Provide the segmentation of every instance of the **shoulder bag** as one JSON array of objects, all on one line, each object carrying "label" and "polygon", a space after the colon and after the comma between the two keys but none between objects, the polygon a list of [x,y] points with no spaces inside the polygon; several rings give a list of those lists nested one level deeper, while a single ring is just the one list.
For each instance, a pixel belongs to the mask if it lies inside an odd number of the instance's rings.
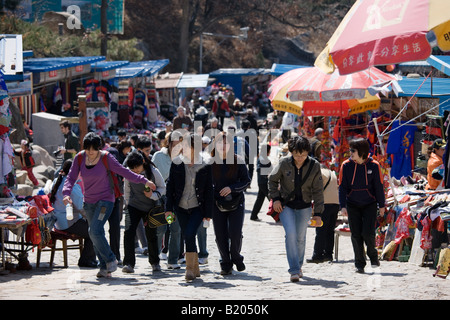
[{"label": "shoulder bag", "polygon": [[[158,191],[154,191],[158,196],[158,200],[154,201],[155,204],[149,211],[146,218],[147,226],[151,228],[156,228],[160,226],[167,225],[168,223],[165,217],[165,196],[161,196],[159,192]],[[172,221],[175,221],[175,217],[174,215],[174,220]]]}]

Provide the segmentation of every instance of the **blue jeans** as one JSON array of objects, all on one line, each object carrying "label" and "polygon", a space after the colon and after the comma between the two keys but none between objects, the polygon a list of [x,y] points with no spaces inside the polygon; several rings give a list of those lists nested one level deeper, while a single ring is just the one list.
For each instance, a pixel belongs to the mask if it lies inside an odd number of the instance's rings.
[{"label": "blue jeans", "polygon": [[193,252],[197,253],[196,238],[197,231],[203,219],[203,215],[200,207],[196,207],[188,210],[181,208],[177,208],[175,214],[177,217],[179,222],[186,246],[186,252]]},{"label": "blue jeans", "polygon": [[89,227],[89,234],[90,238],[93,243],[95,252],[100,262],[100,269],[106,269],[106,263],[116,260],[116,257],[112,251],[105,236],[104,224],[108,221],[113,209],[114,203],[109,201],[98,201],[96,204],[84,203],[84,210],[86,211],[86,215]]},{"label": "blue jeans", "polygon": [[199,252],[198,253],[198,257],[201,258],[208,258],[209,254],[207,250],[207,229],[203,227],[203,224],[201,223],[197,230],[197,239]]},{"label": "blue jeans", "polygon": [[293,209],[286,206],[279,216],[285,230],[285,241],[287,257],[289,268],[288,272],[291,274],[298,274],[302,267],[304,259],[305,251],[306,237],[308,222],[311,218],[312,212],[312,208],[300,209]]},{"label": "blue jeans", "polygon": [[179,221],[177,216],[175,221],[171,224],[162,226],[157,228],[158,248],[160,253],[164,237],[168,228],[169,228],[170,232],[168,243],[168,261],[167,259],[168,264],[176,264],[178,260],[180,253],[181,230]]}]

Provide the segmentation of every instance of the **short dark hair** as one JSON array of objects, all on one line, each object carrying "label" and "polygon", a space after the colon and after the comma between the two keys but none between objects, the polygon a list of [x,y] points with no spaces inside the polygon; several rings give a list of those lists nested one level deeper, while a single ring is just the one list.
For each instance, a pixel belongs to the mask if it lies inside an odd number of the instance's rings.
[{"label": "short dark hair", "polygon": [[92,148],[95,150],[100,150],[102,146],[102,140],[100,136],[93,132],[90,132],[86,134],[83,140],[83,149],[86,150]]},{"label": "short dark hair", "polygon": [[311,150],[311,146],[309,140],[301,136],[296,136],[291,138],[290,138],[287,143],[288,143],[288,149],[290,153],[296,152],[301,153],[305,152],[305,151],[309,153]]},{"label": "short dark hair", "polygon": [[144,164],[144,158],[140,152],[134,151],[127,155],[126,162],[126,166],[127,164],[128,168],[133,169],[139,166]]},{"label": "short dark hair", "polygon": [[124,129],[120,129],[119,131],[118,129],[117,135],[120,136],[126,136],[127,134],[127,133]]},{"label": "short dark hair", "polygon": [[71,129],[71,125],[68,120],[65,120],[59,123],[61,124],[58,125],[65,127],[65,128],[69,128],[70,131]]},{"label": "short dark hair", "polygon": [[349,143],[350,148],[357,150],[359,156],[363,159],[367,159],[369,154],[370,148],[369,144],[367,140],[363,138],[356,138],[358,139],[351,140]]},{"label": "short dark hair", "polygon": [[152,141],[150,137],[146,136],[143,136],[139,137],[136,143],[136,148],[141,149],[142,149],[153,146],[152,145]]}]

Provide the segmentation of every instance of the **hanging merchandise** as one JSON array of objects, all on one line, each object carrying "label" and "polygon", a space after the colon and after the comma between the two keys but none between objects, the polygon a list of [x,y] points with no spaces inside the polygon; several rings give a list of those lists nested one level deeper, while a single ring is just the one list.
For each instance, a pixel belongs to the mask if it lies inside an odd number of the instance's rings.
[{"label": "hanging merchandise", "polygon": [[124,127],[128,126],[129,118],[129,89],[128,91],[129,84],[129,80],[119,81],[118,103],[118,110],[119,126]]},{"label": "hanging merchandise", "polygon": [[87,80],[85,89],[86,101],[88,102],[93,101],[97,101],[97,95],[96,88],[99,82],[98,80],[94,79],[89,79],[91,80]]},{"label": "hanging merchandise", "polygon": [[391,176],[399,179],[402,177],[410,176],[413,168],[414,168],[414,152],[413,148],[414,142],[414,136],[417,129],[416,124],[401,125],[401,120],[395,120],[392,125],[392,129],[389,136],[386,153],[393,155],[393,162],[391,168]]},{"label": "hanging merchandise", "polygon": [[159,106],[158,99],[158,95],[156,90],[153,84],[152,88],[151,88],[147,90],[148,106],[148,120],[150,123],[154,123],[159,120],[158,119]]}]

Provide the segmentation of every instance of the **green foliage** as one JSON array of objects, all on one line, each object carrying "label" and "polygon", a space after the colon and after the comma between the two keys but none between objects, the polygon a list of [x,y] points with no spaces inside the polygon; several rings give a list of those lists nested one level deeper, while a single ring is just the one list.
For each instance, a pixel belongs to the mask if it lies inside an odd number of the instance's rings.
[{"label": "green foliage", "polygon": [[[99,30],[82,36],[72,35],[65,35],[61,36],[48,28],[37,23],[29,23],[12,16],[4,15],[0,17],[0,29],[2,33],[11,34],[23,34],[23,46],[24,50],[33,50],[34,57],[56,57],[79,56],[96,56],[100,55],[100,46],[101,34]],[[142,51],[136,48],[137,43],[137,39],[124,40],[120,40],[116,37],[111,37],[108,42],[108,55],[107,60],[119,60],[138,61],[145,57]]]}]

